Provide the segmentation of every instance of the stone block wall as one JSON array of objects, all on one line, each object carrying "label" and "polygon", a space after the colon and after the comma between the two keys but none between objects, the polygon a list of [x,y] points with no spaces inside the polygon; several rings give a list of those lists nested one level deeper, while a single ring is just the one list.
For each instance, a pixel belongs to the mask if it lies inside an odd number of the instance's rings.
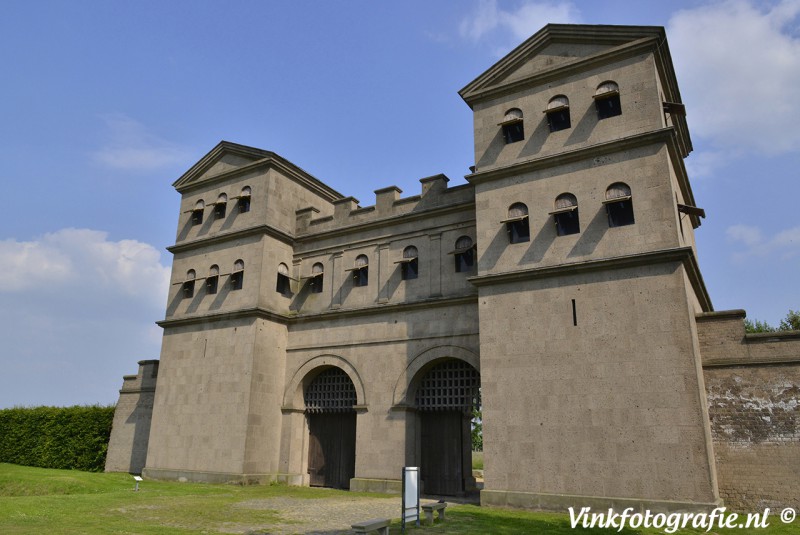
[{"label": "stone block wall", "polygon": [[124,376],[119,398],[114,415],[105,468],[105,472],[127,472],[137,474],[141,473],[146,461],[150,430],[153,404],[159,364],[159,360],[144,360],[139,362],[139,369],[137,375]]},{"label": "stone block wall", "polygon": [[719,492],[727,507],[735,510],[754,511],[769,507],[773,510],[800,503],[800,332],[756,334],[745,334],[743,324],[744,310],[699,315],[698,326],[712,435],[717,466]]}]

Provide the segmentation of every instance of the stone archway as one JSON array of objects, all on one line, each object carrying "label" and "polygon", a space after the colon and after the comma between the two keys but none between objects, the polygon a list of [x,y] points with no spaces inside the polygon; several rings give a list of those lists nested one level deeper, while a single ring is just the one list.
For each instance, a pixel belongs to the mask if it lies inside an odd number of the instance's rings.
[{"label": "stone archway", "polygon": [[426,494],[441,495],[461,495],[472,485],[471,464],[471,424],[473,409],[480,405],[480,376],[478,371],[468,363],[458,359],[450,358],[441,360],[426,370],[418,382],[414,394],[414,407],[417,411],[419,424],[421,477]]},{"label": "stone archway", "polygon": [[309,485],[345,489],[349,489],[351,480],[355,475],[356,437],[356,413],[354,407],[356,403],[356,392],[353,382],[341,368],[329,367],[316,375],[304,390],[305,409],[309,432],[308,465]]}]

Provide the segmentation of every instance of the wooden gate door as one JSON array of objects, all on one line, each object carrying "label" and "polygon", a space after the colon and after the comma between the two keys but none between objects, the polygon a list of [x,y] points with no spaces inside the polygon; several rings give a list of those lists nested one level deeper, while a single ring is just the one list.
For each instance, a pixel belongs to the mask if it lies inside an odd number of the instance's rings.
[{"label": "wooden gate door", "polygon": [[310,485],[346,489],[350,488],[350,479],[355,476],[356,414],[353,408],[356,402],[355,387],[347,374],[339,368],[331,368],[320,373],[310,384],[304,394],[309,432],[308,471],[310,478]]},{"label": "wooden gate door", "polygon": [[469,420],[475,407],[480,407],[480,377],[476,369],[466,362],[455,359],[446,359],[428,370],[420,381],[415,396],[415,403],[420,419],[420,466],[425,494],[458,495],[465,491],[465,478],[470,476],[471,466],[464,466],[464,460],[469,458],[471,443]]},{"label": "wooden gate door", "polygon": [[349,489],[350,485],[350,479],[355,476],[355,460],[356,412],[329,412],[331,413],[308,414],[309,434],[309,446],[308,469],[310,476],[310,486],[316,486]]},{"label": "wooden gate door", "polygon": [[444,495],[458,495],[464,492],[462,460],[463,456],[463,415],[461,411],[432,411],[421,413],[421,477],[424,482],[424,490],[425,494]]}]

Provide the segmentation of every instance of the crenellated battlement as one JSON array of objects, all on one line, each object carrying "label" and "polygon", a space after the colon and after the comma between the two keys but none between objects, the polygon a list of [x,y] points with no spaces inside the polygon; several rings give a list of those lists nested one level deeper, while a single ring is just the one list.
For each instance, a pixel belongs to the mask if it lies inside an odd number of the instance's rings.
[{"label": "crenellated battlement", "polygon": [[470,184],[448,188],[449,178],[443,173],[420,179],[421,194],[401,198],[402,190],[395,185],[375,190],[375,205],[361,207],[358,200],[351,196],[338,199],[332,202],[334,208],[333,214],[316,218],[314,217],[322,211],[313,205],[296,211],[296,223],[295,234],[299,236],[323,232],[349,226],[362,224],[452,205],[458,205],[474,200],[473,188]]}]

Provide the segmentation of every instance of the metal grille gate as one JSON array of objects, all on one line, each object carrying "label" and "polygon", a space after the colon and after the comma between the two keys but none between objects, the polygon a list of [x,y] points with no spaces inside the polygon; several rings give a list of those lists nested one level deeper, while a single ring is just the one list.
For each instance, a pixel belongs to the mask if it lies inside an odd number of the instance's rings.
[{"label": "metal grille gate", "polygon": [[471,442],[470,423],[473,409],[480,405],[480,376],[476,369],[464,361],[452,359],[438,364],[428,371],[419,384],[415,397],[415,404],[420,416],[421,434],[421,476],[426,494],[447,495],[461,495],[465,489],[465,476],[471,476]]},{"label": "metal grille gate", "polygon": [[350,485],[350,480],[355,474],[355,456],[356,414],[353,408],[357,400],[355,388],[349,376],[342,370],[334,367],[322,372],[313,380],[304,393],[304,398],[309,429],[309,445],[308,470],[311,485],[347,489]]}]

